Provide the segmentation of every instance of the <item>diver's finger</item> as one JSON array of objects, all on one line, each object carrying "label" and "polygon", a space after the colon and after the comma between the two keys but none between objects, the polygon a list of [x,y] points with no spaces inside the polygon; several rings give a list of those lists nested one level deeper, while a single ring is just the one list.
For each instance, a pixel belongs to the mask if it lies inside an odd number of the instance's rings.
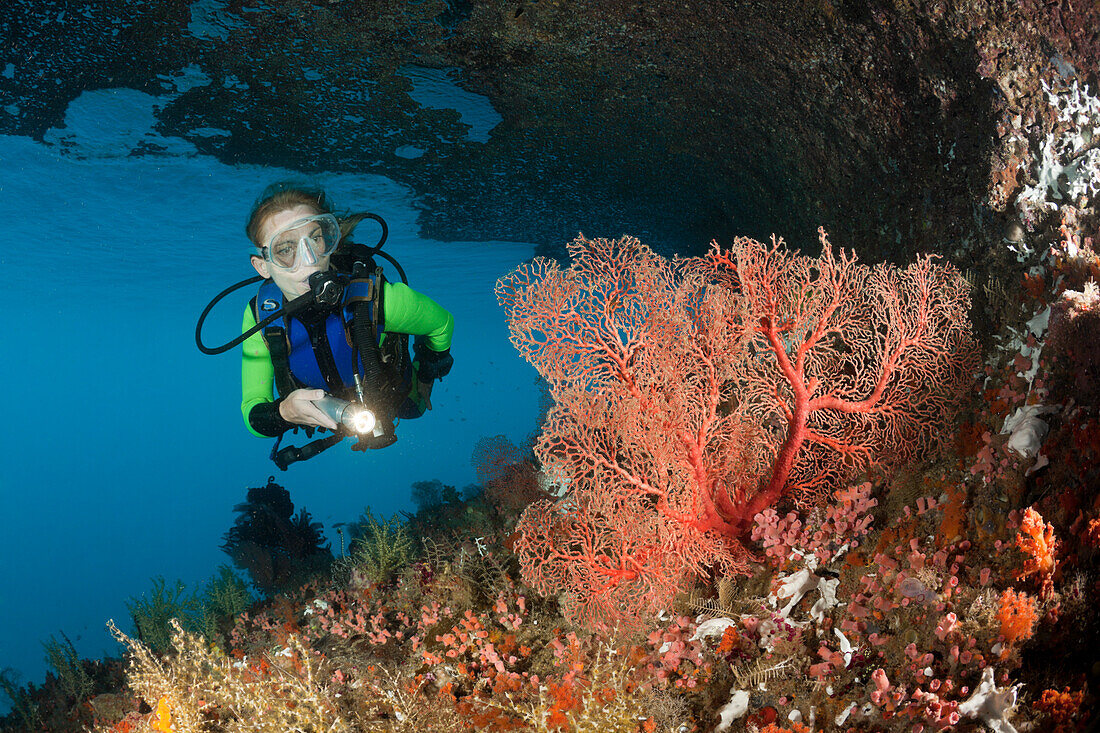
[{"label": "diver's finger", "polygon": [[322,413],[316,417],[315,422],[317,426],[327,428],[327,429],[335,432],[338,428],[337,424],[330,418]]},{"label": "diver's finger", "polygon": [[309,409],[312,417],[317,425],[321,426],[333,431],[337,430],[337,424],[326,414],[310,402]]}]

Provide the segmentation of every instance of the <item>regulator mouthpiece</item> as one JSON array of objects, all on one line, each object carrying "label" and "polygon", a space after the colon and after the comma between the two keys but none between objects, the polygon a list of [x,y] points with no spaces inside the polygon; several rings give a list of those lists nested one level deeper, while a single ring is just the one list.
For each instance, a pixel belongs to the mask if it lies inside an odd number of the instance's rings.
[{"label": "regulator mouthpiece", "polygon": [[308,280],[314,303],[323,308],[333,308],[343,300],[346,279],[343,281],[332,269],[324,271],[316,272],[310,275]]},{"label": "regulator mouthpiece", "polygon": [[330,395],[326,396],[312,402],[335,422],[343,426],[356,435],[363,435],[372,434],[377,436],[382,434],[382,430],[377,421],[375,414],[361,403],[350,402]]}]

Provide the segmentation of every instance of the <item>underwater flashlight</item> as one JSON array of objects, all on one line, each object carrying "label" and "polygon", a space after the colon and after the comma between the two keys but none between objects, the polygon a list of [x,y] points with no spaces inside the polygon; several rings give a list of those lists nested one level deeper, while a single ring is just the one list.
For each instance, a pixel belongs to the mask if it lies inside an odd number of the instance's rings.
[{"label": "underwater flashlight", "polygon": [[382,431],[373,412],[360,403],[351,402],[330,395],[325,396],[312,402],[316,406],[336,423],[344,425],[349,431],[359,435],[373,434],[380,435]]}]

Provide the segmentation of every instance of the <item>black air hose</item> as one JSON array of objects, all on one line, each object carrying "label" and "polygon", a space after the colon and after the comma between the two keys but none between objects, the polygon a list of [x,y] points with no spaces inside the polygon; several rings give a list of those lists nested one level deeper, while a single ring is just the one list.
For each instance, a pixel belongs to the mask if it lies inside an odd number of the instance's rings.
[{"label": "black air hose", "polygon": [[366,308],[370,306],[366,303],[359,303],[354,306],[352,326],[352,333],[355,349],[363,365],[363,383],[365,388],[374,392],[373,397],[382,398],[389,385],[385,379],[380,350],[374,328]]}]

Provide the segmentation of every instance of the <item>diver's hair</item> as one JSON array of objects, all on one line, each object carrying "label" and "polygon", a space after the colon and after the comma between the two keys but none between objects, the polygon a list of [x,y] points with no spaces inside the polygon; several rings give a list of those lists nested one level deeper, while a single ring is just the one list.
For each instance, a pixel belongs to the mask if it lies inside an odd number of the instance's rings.
[{"label": "diver's hair", "polygon": [[246,225],[246,233],[250,241],[258,248],[263,246],[260,240],[260,231],[267,218],[281,211],[304,205],[313,209],[315,214],[324,214],[333,213],[333,209],[324,191],[320,187],[291,182],[278,182],[270,185],[263,191],[252,207]]},{"label": "diver's hair", "polygon": [[346,240],[359,222],[367,216],[364,212],[342,216],[334,213],[334,208],[324,191],[320,187],[293,182],[277,182],[268,186],[253,205],[246,226],[246,234],[255,247],[261,248],[260,231],[267,218],[281,211],[304,205],[313,209],[315,214],[334,214],[340,224],[341,242]]}]

